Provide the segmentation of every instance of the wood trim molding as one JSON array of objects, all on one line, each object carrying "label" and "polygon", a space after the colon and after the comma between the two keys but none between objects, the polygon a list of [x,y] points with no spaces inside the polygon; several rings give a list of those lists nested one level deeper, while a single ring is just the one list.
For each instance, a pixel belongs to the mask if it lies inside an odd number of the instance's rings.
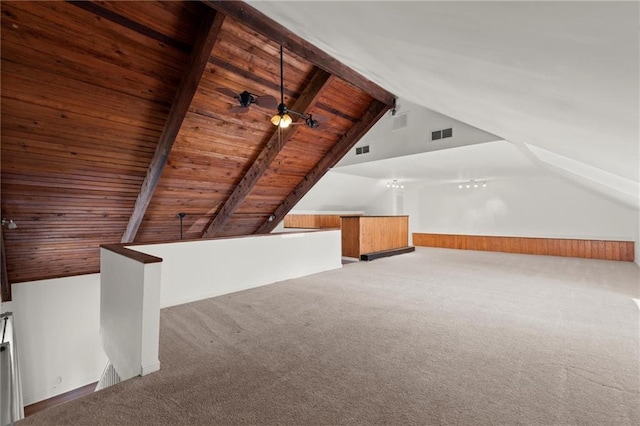
[{"label": "wood trim molding", "polygon": [[135,250],[130,249],[125,246],[121,244],[107,244],[101,245],[101,249],[102,248],[123,256],[134,260],[144,264],[155,263],[159,263],[163,261],[163,259],[155,256],[146,254]]},{"label": "wood trim molding", "polygon": [[393,249],[370,253],[365,253],[360,256],[360,260],[367,261],[372,261],[377,259],[413,252],[415,251],[415,247],[411,246],[401,248]]},{"label": "wood trim molding", "polygon": [[270,233],[284,217],[311,188],[325,175],[327,171],[337,163],[389,109],[389,106],[380,101],[374,100],[369,106],[358,122],[351,127],[343,136],[325,155],[291,192],[276,209],[273,214],[273,220],[264,222],[255,233]]},{"label": "wood trim molding", "polygon": [[223,0],[202,0],[203,3],[234,19],[266,37],[281,45],[288,50],[305,59],[329,73],[349,83],[362,90],[389,107],[393,106],[395,102],[395,96],[350,68],[330,56],[315,46],[307,42],[281,25],[244,2]]},{"label": "wood trim molding", "polygon": [[154,154],[139,193],[132,213],[121,241],[123,243],[133,242],[143,219],[170,153],[177,135],[186,115],[218,36],[221,27],[225,16],[207,8],[207,13],[202,17],[200,29],[195,41],[190,60],[179,86]]},{"label": "wood trim molding", "polygon": [[[232,193],[207,226],[202,237],[213,237],[221,230],[240,205],[241,205],[271,164],[287,143],[296,130],[292,125],[280,134],[281,129],[275,127],[273,134],[249,169],[235,187]],[[322,70],[318,69],[305,89],[293,106],[292,110],[304,113],[308,113],[319,98],[324,88],[328,86],[332,79],[331,75]]]},{"label": "wood trim molding", "polygon": [[[308,233],[329,231],[329,229],[306,229],[301,231],[291,232],[282,232],[266,234],[253,234],[243,235],[221,236],[210,238],[192,238],[180,240],[169,240],[155,241],[151,243],[146,242],[126,244],[107,244],[105,245],[122,246],[128,249],[135,250],[135,247],[140,246],[145,246],[167,244],[176,244],[194,242],[200,242],[204,240],[216,240],[235,239],[265,237],[276,235],[289,235],[301,233],[301,234]],[[98,274],[100,271],[96,271]]]},{"label": "wood trim molding", "polygon": [[446,248],[468,250],[493,251],[498,252],[558,256],[633,262],[635,257],[634,248],[635,243],[631,241],[592,240],[572,239],[548,238],[518,237],[488,236],[420,233],[413,233],[413,245],[418,246]]},{"label": "wood trim molding", "polygon": [[58,405],[90,394],[94,392],[98,383],[99,382],[95,382],[53,397],[24,407],[24,412],[25,418],[47,409]]}]

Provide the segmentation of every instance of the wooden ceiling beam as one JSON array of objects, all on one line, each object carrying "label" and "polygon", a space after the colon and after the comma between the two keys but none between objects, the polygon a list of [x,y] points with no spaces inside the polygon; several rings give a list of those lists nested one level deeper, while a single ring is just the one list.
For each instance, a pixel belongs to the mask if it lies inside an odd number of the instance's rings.
[{"label": "wooden ceiling beam", "polygon": [[330,168],[334,166],[391,107],[377,100],[374,100],[356,124],[347,131],[344,135],[325,155],[313,168],[274,211],[271,220],[268,220],[255,232],[259,234],[271,232],[284,217],[300,200],[326,173]]},{"label": "wooden ceiling beam", "polygon": [[178,88],[167,119],[151,162],[137,198],[134,208],[125,231],[121,240],[122,244],[133,242],[140,226],[159,180],[168,157],[200,81],[223,23],[225,17],[222,13],[218,13],[208,8],[200,23],[200,28],[195,41],[187,68]]},{"label": "wooden ceiling beam", "polygon": [[362,90],[391,108],[396,100],[394,95],[350,68],[330,56],[315,46],[307,42],[286,28],[247,4],[239,1],[202,0],[203,3],[232,18],[279,44],[288,50],[303,58],[329,73],[345,81]]},{"label": "wooden ceiling beam", "polygon": [[12,300],[11,290],[11,286],[8,277],[7,271],[6,256],[5,245],[2,226],[0,226],[0,266],[1,270],[0,285],[0,301],[4,302],[8,302]]},{"label": "wooden ceiling beam", "polygon": [[[213,237],[221,230],[248,195],[295,132],[295,126],[290,126],[279,135],[280,131],[276,127],[273,134],[256,159],[237,185],[232,193],[207,226],[202,237]],[[322,70],[318,69],[301,95],[291,109],[300,112],[308,114],[319,98],[324,88],[328,86],[332,78],[330,74]]]},{"label": "wooden ceiling beam", "polygon": [[146,26],[124,16],[107,9],[94,2],[83,0],[67,0],[68,3],[95,15],[124,27],[128,29],[151,38],[161,43],[171,46],[188,53],[191,50],[189,45],[173,38],[167,36]]}]

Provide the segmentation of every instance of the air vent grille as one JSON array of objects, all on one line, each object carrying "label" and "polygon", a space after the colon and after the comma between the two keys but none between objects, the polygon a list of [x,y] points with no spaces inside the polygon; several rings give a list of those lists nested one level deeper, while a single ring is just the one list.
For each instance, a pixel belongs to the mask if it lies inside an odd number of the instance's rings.
[{"label": "air vent grille", "polygon": [[407,127],[408,125],[408,114],[404,114],[398,115],[393,119],[392,128],[393,131],[399,130]]},{"label": "air vent grille", "polygon": [[453,129],[451,128],[446,128],[448,129],[444,129],[431,132],[431,140],[437,140],[447,138],[449,138],[453,136]]},{"label": "air vent grille", "polygon": [[358,155],[365,154],[370,152],[370,146],[368,145],[360,147],[358,147],[356,149],[356,155]]}]

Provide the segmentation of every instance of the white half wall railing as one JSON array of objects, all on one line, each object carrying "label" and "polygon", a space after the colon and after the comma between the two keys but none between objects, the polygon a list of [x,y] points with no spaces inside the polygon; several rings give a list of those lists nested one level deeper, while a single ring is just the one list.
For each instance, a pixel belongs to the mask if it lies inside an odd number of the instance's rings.
[{"label": "white half wall railing", "polygon": [[160,308],[168,307],[334,269],[341,268],[341,234],[339,230],[329,230],[211,239],[192,240],[160,244],[130,245],[108,245],[101,248],[100,330],[104,349],[117,374],[123,381],[135,376],[149,374],[161,368],[158,357]]},{"label": "white half wall railing", "polygon": [[20,369],[17,351],[17,345],[13,321],[13,316],[11,312],[7,312],[0,314],[0,422],[0,426],[11,425],[24,418],[24,410],[21,378]]},{"label": "white half wall railing", "polygon": [[158,355],[161,271],[162,259],[135,251],[119,245],[105,245],[101,247],[100,316],[100,331],[102,344],[106,354],[121,380],[126,380],[138,375],[145,375],[159,370],[160,366]]},{"label": "white half wall railing", "polygon": [[163,244],[143,245],[127,245],[131,249],[162,258],[162,284],[160,302],[162,308],[204,299],[329,270],[341,268],[341,234],[339,230],[308,231],[264,234],[238,237],[193,240]]}]

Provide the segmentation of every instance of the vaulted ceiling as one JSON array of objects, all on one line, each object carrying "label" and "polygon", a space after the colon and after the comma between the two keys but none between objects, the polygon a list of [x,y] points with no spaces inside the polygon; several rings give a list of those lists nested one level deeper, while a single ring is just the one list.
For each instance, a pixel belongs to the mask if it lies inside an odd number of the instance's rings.
[{"label": "vaulted ceiling", "polygon": [[[2,149],[2,217],[16,221],[18,229],[2,229],[7,272],[3,280],[13,283],[99,271],[99,246],[106,243],[175,241],[181,237],[179,213],[184,213],[183,238],[214,237],[269,232],[290,209],[326,173],[393,104],[394,96],[246,5],[235,2],[164,2],[42,2],[2,1]],[[257,96],[271,95],[279,99],[280,83],[279,46],[284,50],[284,101],[291,110],[327,118],[318,128],[307,127],[302,120],[281,131],[269,122],[276,111],[253,104],[240,113],[229,110],[240,102],[217,89],[226,88],[238,94],[246,90]]]},{"label": "vaulted ceiling", "polygon": [[[639,61],[640,1],[630,1],[272,1],[246,0],[251,4],[292,31],[399,96],[401,104],[406,100],[498,136],[515,144],[549,172],[572,181],[637,210],[640,206]],[[505,157],[505,166],[509,168],[509,157]]]}]

